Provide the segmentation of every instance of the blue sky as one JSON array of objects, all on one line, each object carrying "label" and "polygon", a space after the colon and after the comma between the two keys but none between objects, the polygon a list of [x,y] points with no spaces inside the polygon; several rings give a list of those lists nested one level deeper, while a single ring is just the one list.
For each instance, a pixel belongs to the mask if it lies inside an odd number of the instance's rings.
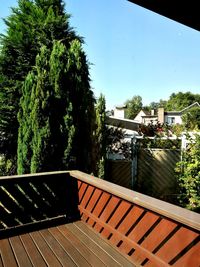
[{"label": "blue sky", "polygon": [[[172,93],[176,93],[180,91],[184,92],[188,91],[200,94],[200,33],[195,30],[131,3],[126,0],[66,0],[66,11],[72,15],[70,20],[72,28],[75,28],[78,34],[84,37],[85,41],[84,49],[91,64],[90,66],[91,84],[96,98],[102,92],[105,96],[108,110],[114,108],[114,106],[123,104],[127,100],[138,94],[142,97],[144,106],[152,101],[167,100]],[[16,5],[17,0],[1,0],[0,18],[6,17],[10,11],[9,7]],[[1,19],[0,28],[1,33],[5,28]]]}]

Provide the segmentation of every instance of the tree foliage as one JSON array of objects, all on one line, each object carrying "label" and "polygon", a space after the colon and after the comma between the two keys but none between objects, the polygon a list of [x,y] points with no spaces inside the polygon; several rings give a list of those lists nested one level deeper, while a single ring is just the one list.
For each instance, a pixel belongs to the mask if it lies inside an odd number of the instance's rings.
[{"label": "tree foliage", "polygon": [[5,155],[8,158],[16,158],[17,151],[18,129],[19,126],[17,116],[19,110],[20,98],[22,94],[22,89],[23,83],[29,71],[33,70],[35,63],[35,59],[41,48],[44,44],[48,48],[52,49],[54,40],[61,40],[68,47],[70,46],[70,42],[75,39],[82,40],[75,33],[69,24],[69,16],[64,10],[64,5],[62,0],[52,0],[48,1],[44,0],[19,0],[17,7],[13,8],[10,16],[4,20],[7,27],[7,31],[6,34],[2,35],[0,41],[1,46],[0,59],[0,144],[1,142],[0,153]]},{"label": "tree foliage", "polygon": [[105,168],[106,148],[106,103],[105,98],[101,93],[100,97],[99,97],[95,108],[96,112],[96,122],[95,139],[96,147],[95,145],[96,151],[95,152],[96,158],[97,176],[100,178],[104,178],[105,172]]},{"label": "tree foliage", "polygon": [[167,100],[166,109],[168,111],[181,111],[183,109],[196,102],[200,102],[200,94],[194,94],[190,92],[182,93],[184,92],[177,92],[179,93],[175,93],[171,94],[171,95],[168,101]]},{"label": "tree foliage", "polygon": [[7,28],[7,33],[1,37],[0,76],[1,83],[0,88],[1,103],[0,108],[0,125],[1,153],[8,155],[7,151],[10,144],[10,157],[15,158],[18,151],[18,172],[21,173],[74,167],[86,171],[90,171],[92,167],[90,153],[92,149],[92,135],[94,127],[94,96],[90,88],[89,65],[81,44],[82,40],[69,25],[69,15],[65,12],[63,0],[19,0],[18,7],[12,9],[12,13],[5,21]]},{"label": "tree foliage", "polygon": [[127,107],[125,111],[125,117],[128,119],[134,119],[137,114],[142,108],[143,104],[142,103],[142,97],[138,95],[134,96],[133,95],[132,99],[126,101],[125,104]]},{"label": "tree foliage", "polygon": [[176,168],[176,172],[179,183],[180,191],[180,203],[182,206],[195,211],[200,212],[200,193],[199,195],[200,189],[200,136],[196,134],[195,139],[195,141],[188,136],[188,140],[191,142],[188,145],[187,150],[183,153],[182,157],[182,161],[178,162]]},{"label": "tree foliage", "polygon": [[18,173],[24,173],[63,169],[68,167],[75,129],[72,116],[72,104],[69,99],[69,94],[65,88],[66,84],[64,81],[67,76],[67,51],[65,46],[58,41],[55,41],[52,52],[45,46],[41,47],[41,52],[36,59],[36,66],[35,70],[29,73],[25,81],[23,88],[23,92],[21,102],[21,107],[19,114],[19,126],[20,124],[18,143]]},{"label": "tree foliage", "polygon": [[200,107],[192,107],[191,109],[187,111],[182,115],[182,119],[187,130],[200,130]]}]

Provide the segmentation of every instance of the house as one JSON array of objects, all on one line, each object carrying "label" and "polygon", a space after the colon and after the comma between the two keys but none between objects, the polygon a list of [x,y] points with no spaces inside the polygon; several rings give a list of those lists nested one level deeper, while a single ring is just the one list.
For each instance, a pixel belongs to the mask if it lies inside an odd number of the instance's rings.
[{"label": "house", "polygon": [[150,123],[155,123],[153,124],[157,123],[158,119],[158,117],[155,110],[151,110],[150,112],[146,110],[141,110],[134,119],[134,121],[139,123],[142,124],[148,125]]},{"label": "house", "polygon": [[158,122],[162,123],[166,123],[170,125],[175,124],[182,124],[182,115],[189,111],[191,108],[195,107],[195,106],[200,108],[200,104],[197,102],[194,103],[185,108],[180,111],[165,111],[164,108],[158,108],[158,110],[157,111],[153,110],[150,112],[143,110],[140,111],[134,119],[134,121],[139,123],[147,125],[150,123],[156,124]]}]

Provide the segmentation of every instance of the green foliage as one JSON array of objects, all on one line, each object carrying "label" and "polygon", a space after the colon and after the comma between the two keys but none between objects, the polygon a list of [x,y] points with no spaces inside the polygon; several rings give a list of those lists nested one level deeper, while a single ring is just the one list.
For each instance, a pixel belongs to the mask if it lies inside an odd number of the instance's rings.
[{"label": "green foliage", "polygon": [[105,172],[105,167],[106,147],[106,110],[105,112],[106,106],[105,97],[101,94],[98,100],[95,108],[96,112],[96,122],[95,141],[95,152],[96,162],[97,168],[96,173],[99,178],[104,178]]},{"label": "green foliage", "polygon": [[55,41],[52,51],[45,46],[42,47],[40,53],[36,59],[36,66],[34,70],[28,74],[23,87],[23,95],[21,101],[21,109],[19,113],[19,122],[20,126],[19,130],[18,151],[18,173],[24,173],[66,169],[71,167],[86,170],[83,168],[90,168],[90,159],[88,156],[89,152],[92,148],[92,144],[86,141],[91,138],[92,130],[91,126],[92,122],[93,100],[92,93],[89,86],[88,76],[83,76],[82,69],[87,68],[83,51],[78,40],[73,40],[69,49],[61,42]]},{"label": "green foliage", "polygon": [[70,100],[73,105],[72,115],[73,119],[73,123],[76,129],[73,146],[74,164],[75,162],[74,168],[87,172],[91,172],[94,168],[91,157],[92,153],[93,142],[95,142],[92,137],[94,129],[95,121],[95,115],[94,104],[95,102],[93,93],[90,88],[90,84],[89,69],[87,59],[85,54],[82,49],[81,44],[78,40],[74,40],[71,44],[70,48],[68,51],[68,66],[67,70],[68,76],[68,80],[67,85],[69,89]]},{"label": "green foliage", "polygon": [[0,156],[0,176],[13,175],[11,174],[16,173],[15,165],[16,166],[14,163],[13,165],[13,160],[14,162],[15,163],[16,159],[11,160],[6,158],[5,156]]},{"label": "green foliage", "polygon": [[199,212],[200,212],[200,193],[199,195],[200,189],[200,136],[196,134],[195,139],[195,141],[188,136],[188,138],[190,142],[188,145],[187,150],[183,153],[182,157],[182,161],[178,162],[175,170],[179,182],[180,192],[180,203],[182,206],[194,211]]},{"label": "green foliage", "polygon": [[170,126],[170,131],[175,135],[178,137],[180,137],[185,130],[185,125],[183,124],[173,124],[171,125]]},{"label": "green foliage", "polygon": [[180,135],[175,135],[179,132],[178,131],[172,124],[172,126],[167,124],[160,124],[159,122],[155,124],[151,123],[148,125],[141,125],[139,131],[139,132],[143,137],[143,139],[141,139],[140,144],[143,148],[151,148],[170,149],[180,149],[181,147],[181,142],[178,138],[174,139],[169,139],[174,135],[178,137]]},{"label": "green foliage", "polygon": [[184,114],[183,113],[182,119],[184,123],[186,129],[189,130],[200,130],[200,107],[194,107],[192,108]]},{"label": "green foliage", "polygon": [[162,139],[158,137],[153,139],[149,139],[148,137],[144,137],[144,138],[140,140],[140,146],[143,148],[149,148],[166,149],[180,149],[181,147],[181,141],[178,139]]},{"label": "green foliage", "polygon": [[19,113],[19,122],[20,126],[19,130],[18,151],[18,173],[24,173],[63,169],[68,167],[75,129],[73,125],[72,112],[72,105],[69,100],[69,94],[66,89],[64,81],[67,75],[68,53],[66,47],[58,41],[55,41],[52,52],[45,46],[41,47],[41,52],[37,57],[35,70],[29,73],[24,84],[23,91],[23,95],[21,101],[21,109]]},{"label": "green foliage", "polygon": [[131,142],[124,141],[125,137],[125,130],[119,127],[108,127],[106,131],[106,152],[110,154],[116,154],[114,153],[120,154],[122,155],[124,159],[131,160],[132,158],[132,151]]},{"label": "green foliage", "polygon": [[94,97],[90,88],[89,65],[81,46],[82,40],[69,25],[69,16],[64,9],[64,2],[60,0],[19,0],[18,7],[12,9],[12,13],[5,21],[7,28],[6,34],[1,36],[0,71],[0,119],[0,127],[1,153],[15,159],[18,152],[18,173],[33,172],[44,170],[61,169],[71,167],[86,171],[91,171],[91,163],[92,137],[95,117],[94,110]]},{"label": "green foliage", "polygon": [[153,110],[151,109],[156,110],[161,107],[165,108],[165,107],[167,103],[167,101],[160,99],[160,101],[158,102],[151,102],[149,106],[148,107],[149,110]]},{"label": "green foliage", "polygon": [[126,101],[125,104],[127,107],[125,111],[125,117],[128,119],[134,119],[137,114],[142,108],[143,104],[142,106],[142,97],[138,95],[136,96],[135,96],[131,99]]},{"label": "green foliage", "polygon": [[[22,95],[22,91],[23,83],[29,72],[34,69],[36,55],[40,52],[41,48],[44,44],[47,48],[52,49],[54,40],[62,40],[66,47],[69,47],[72,40],[76,39],[81,40],[75,33],[69,24],[69,15],[64,10],[64,5],[62,0],[52,0],[48,1],[44,0],[18,0],[18,7],[12,8],[12,12],[10,16],[4,20],[7,27],[7,31],[5,35],[1,35],[0,43],[1,47],[0,56],[0,144],[1,142],[0,152],[8,158],[12,159],[16,158],[17,149],[18,131],[19,123],[18,125],[17,115],[19,111],[20,103],[20,99]],[[17,165],[13,160],[13,164]]]},{"label": "green foliage", "polygon": [[194,94],[190,92],[182,93],[184,92],[180,92],[175,94],[176,93],[171,94],[171,95],[168,101],[167,100],[166,109],[168,111],[179,111],[183,109],[196,102],[200,102],[200,94]]},{"label": "green foliage", "polygon": [[32,152],[31,147],[33,131],[32,126],[32,121],[30,115],[32,111],[33,105],[31,101],[31,94],[32,90],[35,90],[36,84],[36,77],[33,72],[30,72],[27,76],[22,89],[22,97],[20,103],[21,108],[20,109],[18,115],[19,124],[18,143],[18,157],[17,162],[18,170],[18,174],[29,173],[30,171],[30,163],[32,155]]}]

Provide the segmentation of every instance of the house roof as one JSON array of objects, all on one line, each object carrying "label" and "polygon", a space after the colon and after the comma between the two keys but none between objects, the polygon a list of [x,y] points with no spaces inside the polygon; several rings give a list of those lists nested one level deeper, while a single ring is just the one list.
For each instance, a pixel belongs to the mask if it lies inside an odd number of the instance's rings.
[{"label": "house roof", "polygon": [[200,107],[200,104],[197,102],[194,103],[183,109],[179,111],[167,111],[163,113],[166,115],[180,115],[191,108],[195,106]]},{"label": "house roof", "polygon": [[112,116],[106,118],[106,123],[109,125],[118,127],[131,130],[136,131],[138,131],[140,124],[141,123],[135,122],[133,120],[117,118]]},{"label": "house roof", "polygon": [[187,26],[197,30],[200,31],[199,7],[199,2],[195,0],[188,0],[184,1],[176,0],[171,1],[167,0],[128,0],[131,2],[138,5],[157,13],[173,20],[183,24]]},{"label": "house roof", "polygon": [[182,113],[187,110],[195,106],[200,107],[200,104],[197,102],[194,103],[185,108],[181,110],[181,114]]}]

